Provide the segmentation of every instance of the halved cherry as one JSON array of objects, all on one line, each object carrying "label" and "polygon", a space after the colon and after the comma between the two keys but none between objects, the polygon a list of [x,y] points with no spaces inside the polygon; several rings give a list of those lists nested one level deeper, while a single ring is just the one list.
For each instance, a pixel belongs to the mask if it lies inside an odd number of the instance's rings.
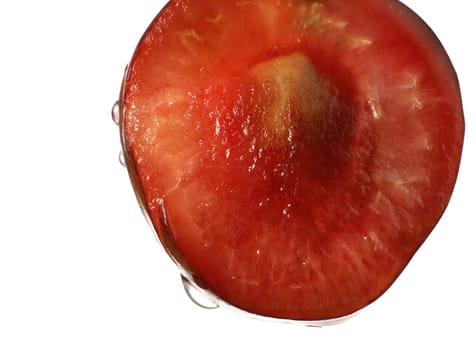
[{"label": "halved cherry", "polygon": [[248,0],[232,1],[179,0],[168,2],[141,39],[126,74],[120,103],[123,140],[129,170],[143,206],[165,248],[187,276],[226,303],[255,314],[295,320],[328,320],[354,313],[380,296],[394,281],[439,220],[448,203],[457,176],[463,140],[464,123],[457,77],[443,48],[425,23],[399,2],[388,0],[364,0],[356,2],[340,0]]}]

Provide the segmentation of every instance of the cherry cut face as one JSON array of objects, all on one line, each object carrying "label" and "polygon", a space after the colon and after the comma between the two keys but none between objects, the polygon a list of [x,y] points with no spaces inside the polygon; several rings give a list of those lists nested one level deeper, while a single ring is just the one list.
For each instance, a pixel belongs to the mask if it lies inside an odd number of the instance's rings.
[{"label": "cherry cut face", "polygon": [[171,0],[157,16],[140,41],[125,74],[119,104],[120,124],[125,160],[133,184],[142,207],[164,247],[186,278],[219,302],[256,315],[289,320],[316,322],[344,317],[370,304],[389,288],[436,225],[449,202],[459,168],[464,132],[464,121],[457,78],[451,62],[435,35],[419,17],[396,0],[364,0],[356,2],[341,0],[244,0],[237,1]]}]

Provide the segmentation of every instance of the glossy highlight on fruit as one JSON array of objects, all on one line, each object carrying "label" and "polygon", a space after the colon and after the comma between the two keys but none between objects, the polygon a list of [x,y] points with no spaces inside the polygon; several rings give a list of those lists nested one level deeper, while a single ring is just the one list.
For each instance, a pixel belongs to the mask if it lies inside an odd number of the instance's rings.
[{"label": "glossy highlight on fruit", "polygon": [[390,0],[239,0],[221,1],[199,0],[172,0],[163,8],[142,37],[125,74],[119,105],[121,133],[126,162],[137,196],[160,241],[188,279],[219,302],[258,315],[288,320],[313,321],[331,320],[349,315],[371,303],[389,288],[436,225],[448,203],[456,180],[463,142],[464,122],[457,76],[444,49],[427,25],[401,2]]}]

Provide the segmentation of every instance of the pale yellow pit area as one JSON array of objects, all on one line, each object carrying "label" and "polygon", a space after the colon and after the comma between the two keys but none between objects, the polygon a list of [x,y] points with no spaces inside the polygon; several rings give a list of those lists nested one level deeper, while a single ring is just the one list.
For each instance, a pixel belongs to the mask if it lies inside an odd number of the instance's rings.
[{"label": "pale yellow pit area", "polygon": [[257,80],[260,88],[265,95],[266,105],[263,114],[263,125],[268,137],[277,141],[292,141],[294,129],[298,126],[304,130],[314,132],[326,123],[335,106],[337,99],[331,86],[324,78],[319,75],[310,59],[301,53],[295,53],[278,57],[258,64],[250,70],[251,76]]}]

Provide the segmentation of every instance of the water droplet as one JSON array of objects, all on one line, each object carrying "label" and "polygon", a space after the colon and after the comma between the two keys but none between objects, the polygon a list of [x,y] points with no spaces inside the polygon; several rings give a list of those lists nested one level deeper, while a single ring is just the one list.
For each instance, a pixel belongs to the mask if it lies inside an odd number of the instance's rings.
[{"label": "water droplet", "polygon": [[118,125],[119,125],[120,119],[120,114],[119,101],[116,101],[113,106],[111,112],[112,119],[115,124]]},{"label": "water droplet", "polygon": [[119,163],[124,167],[126,167],[126,163],[124,153],[123,151],[120,151],[119,155],[118,159],[119,157]]},{"label": "water droplet", "polygon": [[381,113],[380,106],[377,101],[376,101],[372,99],[368,99],[367,103],[372,115],[375,120],[377,120],[381,118]]},{"label": "water droplet", "polygon": [[202,308],[207,309],[215,309],[219,307],[218,305],[204,295],[194,286],[192,284],[187,278],[182,275],[181,278],[184,289],[187,295],[193,303]]}]

